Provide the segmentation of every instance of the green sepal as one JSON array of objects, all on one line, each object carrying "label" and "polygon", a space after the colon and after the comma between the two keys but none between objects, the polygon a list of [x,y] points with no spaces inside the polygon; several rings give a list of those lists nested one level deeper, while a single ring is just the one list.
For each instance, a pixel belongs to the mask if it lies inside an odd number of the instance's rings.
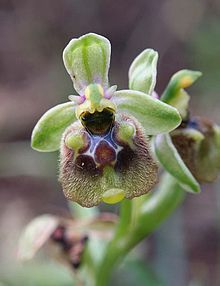
[{"label": "green sepal", "polygon": [[219,176],[220,170],[220,127],[217,125],[213,125],[212,129],[205,135],[205,138],[200,145],[197,158],[198,171],[199,179],[203,182],[213,182]]},{"label": "green sepal", "polygon": [[60,104],[52,108],[45,113],[40,119],[37,123],[33,130],[32,134],[31,143],[32,148],[38,151],[45,152],[50,152],[55,151],[59,149],[62,135],[66,128],[70,125],[76,120],[75,109],[75,103],[71,102]]},{"label": "green sepal", "polygon": [[166,171],[176,178],[179,184],[187,191],[192,193],[196,193],[200,192],[200,187],[198,183],[193,176],[183,161],[174,145],[173,144],[169,134],[161,134],[156,136],[153,140],[154,147],[155,153],[162,166],[164,167]]},{"label": "green sepal", "polygon": [[175,97],[178,97],[180,89],[184,89],[192,85],[202,74],[201,72],[197,71],[193,71],[185,69],[179,71],[172,76],[169,82],[160,99],[162,101],[171,104]]},{"label": "green sepal", "polygon": [[18,253],[18,258],[21,260],[28,260],[32,258],[36,253],[49,239],[51,235],[56,228],[58,226],[59,222],[58,218],[52,215],[46,214],[39,216],[32,220],[25,228],[19,240]]},{"label": "green sepal", "polygon": [[157,69],[158,53],[152,49],[146,49],[134,59],[129,69],[129,89],[134,90],[140,91],[150,95],[153,92],[156,82]]},{"label": "green sepal", "polygon": [[112,99],[112,101],[116,104],[118,111],[129,114],[135,117],[141,124],[144,128],[147,135],[155,135],[160,133],[169,132],[177,127],[181,122],[181,118],[178,111],[173,107],[164,103],[159,100],[155,99],[149,95],[138,91],[130,90],[122,90],[120,91],[116,91]]},{"label": "green sepal", "polygon": [[73,81],[74,87],[77,92],[82,94],[87,85],[94,83],[100,83],[104,88],[108,88],[108,74],[110,59],[111,50],[111,46],[109,40],[102,36],[93,33],[89,33],[77,39],[72,39],[66,47],[63,52],[63,60],[67,71],[71,77]]}]

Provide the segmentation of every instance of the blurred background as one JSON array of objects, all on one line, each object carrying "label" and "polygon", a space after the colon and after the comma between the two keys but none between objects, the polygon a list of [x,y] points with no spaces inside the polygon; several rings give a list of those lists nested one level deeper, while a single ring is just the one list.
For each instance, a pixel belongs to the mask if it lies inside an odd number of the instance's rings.
[{"label": "blurred background", "polygon": [[[160,94],[165,87],[171,75],[180,69],[186,68],[203,71],[203,77],[190,89],[192,114],[203,115],[220,124],[219,100],[220,80],[220,0],[160,0],[156,1],[138,0],[134,1],[130,0],[49,0],[45,1],[27,0],[0,0],[0,154],[0,285],[27,286],[52,285],[72,285],[69,273],[49,260],[39,263],[35,261],[26,266],[17,265],[16,258],[17,241],[22,228],[34,217],[42,213],[67,214],[67,205],[57,180],[57,163],[58,153],[38,153],[30,148],[30,138],[32,129],[41,115],[52,106],[67,101],[67,96],[74,93],[71,81],[64,68],[62,61],[62,51],[71,38],[90,32],[100,33],[110,39],[112,46],[112,55],[110,73],[110,84],[117,84],[119,89],[128,87],[127,71],[132,61],[144,48],[151,47],[160,53],[156,91]],[[188,286],[220,285],[220,180],[213,184],[204,186],[201,195],[188,195],[184,205],[152,235],[142,246],[142,261],[129,261],[126,267],[120,268],[114,279],[114,285],[147,285]],[[42,280],[47,275],[48,281]]]}]

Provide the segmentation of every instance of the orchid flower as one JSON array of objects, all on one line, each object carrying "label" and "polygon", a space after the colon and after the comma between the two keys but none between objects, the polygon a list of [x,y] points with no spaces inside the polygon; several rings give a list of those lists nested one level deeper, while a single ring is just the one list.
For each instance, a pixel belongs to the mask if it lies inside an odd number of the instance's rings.
[{"label": "orchid flower", "polygon": [[[73,82],[74,88],[79,95],[69,95],[70,101],[53,107],[43,115],[37,123],[32,134],[32,146],[36,151],[49,152],[60,149],[60,173],[59,177],[65,196],[69,199],[86,207],[91,207],[97,205],[101,202],[116,203],[125,198],[131,199],[144,194],[151,190],[157,181],[157,165],[152,156],[148,136],[173,131],[181,122],[181,118],[177,109],[154,98],[150,95],[138,90],[116,90],[117,86],[109,86],[108,74],[110,61],[111,47],[110,42],[104,37],[93,33],[89,33],[79,38],[71,40],[64,50],[63,57],[65,67]],[[154,89],[154,84],[150,85],[150,91]]]},{"label": "orchid flower", "polygon": [[[153,142],[155,153],[161,164],[167,172],[171,174],[186,191],[193,192],[199,192],[200,188],[199,183],[206,182],[211,182],[218,176],[220,169],[220,128],[209,120],[191,116],[189,110],[189,105],[190,95],[184,90],[190,86],[201,76],[201,72],[188,70],[181,70],[173,75],[163,93],[159,99],[164,102],[178,109],[182,119],[181,125],[173,131],[169,133],[158,134],[154,137]],[[158,57],[158,53],[151,49],[145,49],[133,62],[129,70],[129,85],[130,89],[134,89],[154,96],[154,90],[156,79],[156,68]]]}]

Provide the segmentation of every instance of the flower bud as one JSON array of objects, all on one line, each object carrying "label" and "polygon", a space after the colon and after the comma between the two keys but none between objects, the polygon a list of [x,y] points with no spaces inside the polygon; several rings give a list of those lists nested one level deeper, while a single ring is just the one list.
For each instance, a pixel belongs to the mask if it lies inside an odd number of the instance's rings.
[{"label": "flower bud", "polygon": [[[110,129],[100,135],[98,132],[93,132],[93,129],[85,127],[78,120],[65,130],[61,143],[60,168],[60,181],[62,185],[65,196],[69,199],[76,202],[85,207],[91,207],[97,205],[103,201],[107,203],[116,203],[123,199],[124,197],[130,199],[146,193],[154,186],[157,181],[157,166],[152,157],[147,138],[144,134],[143,129],[136,119],[127,115],[117,115]],[[74,141],[80,133],[78,144],[68,144]],[[102,114],[96,115],[99,121]]]}]

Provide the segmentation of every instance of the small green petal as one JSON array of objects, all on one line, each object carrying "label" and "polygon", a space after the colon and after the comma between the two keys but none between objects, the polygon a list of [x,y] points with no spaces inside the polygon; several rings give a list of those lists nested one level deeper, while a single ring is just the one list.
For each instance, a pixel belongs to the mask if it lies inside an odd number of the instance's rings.
[{"label": "small green petal", "polygon": [[116,91],[114,97],[113,95],[112,101],[116,104],[118,112],[123,112],[131,115],[135,117],[141,124],[144,128],[147,135],[155,135],[160,133],[169,132],[177,127],[181,122],[181,118],[178,112],[175,108],[164,103],[159,100],[153,98],[149,95],[138,91],[128,90],[122,90],[120,91]]},{"label": "small green petal", "polygon": [[63,55],[63,60],[67,71],[72,78],[75,90],[80,94],[84,92],[84,88],[92,83],[97,83],[101,84],[104,88],[108,87],[108,73],[110,60],[111,48],[110,42],[104,37],[93,33],[89,33],[77,39],[72,39],[69,43],[64,50]]},{"label": "small green petal", "polygon": [[72,102],[68,102],[66,103],[60,104],[52,108],[45,113],[40,119],[37,123],[32,133],[31,145],[33,149],[43,152],[48,152],[55,151],[59,149],[62,135],[66,128],[76,120],[75,109],[75,104]]},{"label": "small green petal", "polygon": [[152,49],[145,49],[141,54],[136,57],[130,67],[129,72],[129,89],[135,90],[143,92],[147,94],[151,94],[153,92],[156,82],[157,69],[158,53]]},{"label": "small green petal", "polygon": [[176,94],[176,96],[172,98],[169,102],[170,105],[176,108],[179,112],[182,118],[183,119],[187,118],[188,114],[188,109],[190,97],[187,92],[183,89],[180,89]]},{"label": "small green petal", "polygon": [[176,149],[172,142],[170,137],[169,134],[159,134],[161,135],[157,135],[154,139],[154,144],[155,152],[157,156],[158,159],[167,172],[168,172],[174,177],[175,177],[185,190],[189,192],[196,193],[200,192],[200,187],[198,183],[193,176],[189,170],[186,166]]},{"label": "small green petal", "polygon": [[161,100],[164,102],[171,104],[171,102],[174,98],[178,96],[180,90],[183,89],[184,89],[192,85],[202,74],[202,73],[198,71],[194,71],[188,70],[184,69],[186,70],[181,70],[174,74],[171,78],[167,86],[160,99]]}]

